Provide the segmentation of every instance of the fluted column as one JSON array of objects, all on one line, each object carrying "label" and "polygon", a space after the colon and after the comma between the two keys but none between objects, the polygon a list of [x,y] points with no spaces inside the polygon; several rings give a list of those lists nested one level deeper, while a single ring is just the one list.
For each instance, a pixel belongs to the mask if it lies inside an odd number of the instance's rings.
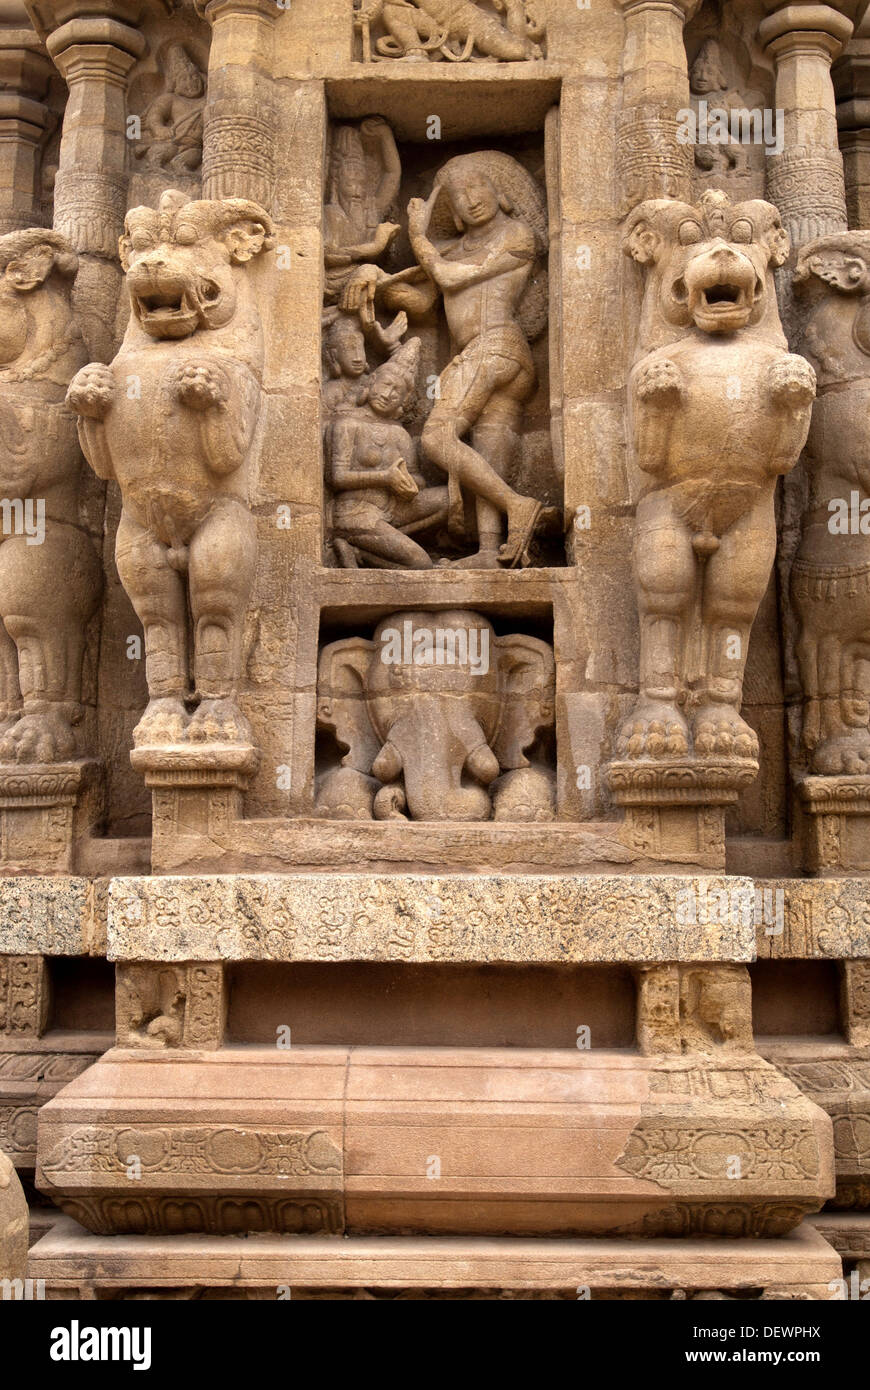
[{"label": "fluted column", "polygon": [[843,162],[838,146],[836,107],[830,67],[853,31],[852,19],[844,12],[851,7],[800,2],[784,4],[779,0],[765,0],[769,13],[759,26],[759,36],[776,68],[775,107],[783,113],[783,151],[768,158],[768,195],[780,211],[795,248],[817,236],[846,228],[847,222]]},{"label": "fluted column", "polygon": [[684,26],[699,8],[700,0],[622,0],[625,24],[623,59],[623,105],[617,121],[617,161],[627,209],[645,198],[665,196],[688,198],[692,192],[693,146],[678,141],[678,112],[689,107],[690,95],[686,53],[683,38]]},{"label": "fluted column", "polygon": [[282,10],[275,0],[197,0],[197,10],[212,26],[203,150],[203,196],[207,198],[244,197],[252,199],[269,210],[272,201],[275,179],[274,143],[276,124],[274,81],[274,27]]},{"label": "fluted column", "polygon": [[51,113],[42,98],[46,95],[52,71],[52,65],[37,36],[32,30],[22,5],[21,26],[0,28],[0,234],[42,223],[42,214],[40,181],[41,151],[52,121]]}]

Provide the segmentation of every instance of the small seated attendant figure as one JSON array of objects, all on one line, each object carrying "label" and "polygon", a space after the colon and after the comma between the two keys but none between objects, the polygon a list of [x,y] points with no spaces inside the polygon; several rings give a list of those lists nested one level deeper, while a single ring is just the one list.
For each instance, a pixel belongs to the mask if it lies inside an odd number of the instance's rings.
[{"label": "small seated attendant figure", "polygon": [[337,552],[344,567],[355,567],[358,553],[386,567],[432,569],[434,563],[424,548],[406,532],[427,528],[447,519],[447,486],[428,486],[416,466],[416,445],[400,421],[413,395],[420,356],[420,339],[411,339],[372,374],[359,406],[337,415],[331,434],[331,484],[335,497],[333,505],[333,536]]}]

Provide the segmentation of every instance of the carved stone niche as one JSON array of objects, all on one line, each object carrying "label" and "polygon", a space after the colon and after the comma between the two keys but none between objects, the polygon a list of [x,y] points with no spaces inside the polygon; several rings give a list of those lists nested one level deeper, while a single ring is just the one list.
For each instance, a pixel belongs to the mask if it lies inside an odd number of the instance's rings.
[{"label": "carved stone niche", "polygon": [[539,60],[544,57],[543,45],[546,37],[546,7],[542,0],[411,0],[354,0],[354,25],[357,36],[357,58],[367,63],[402,59],[406,63],[488,61],[522,62]]},{"label": "carved stone niche", "polygon": [[138,116],[140,127],[138,139],[131,141],[133,178],[162,180],[157,190],[161,192],[168,178],[195,186],[199,183],[202,159],[204,110],[206,101],[207,46],[186,35],[174,34],[147,57],[131,78],[129,106]]},{"label": "carved stone niche", "polygon": [[752,47],[743,31],[743,23],[715,4],[704,4],[685,29],[685,39],[694,127],[687,132],[695,137],[691,143],[694,162],[693,189],[698,196],[707,188],[724,189],[734,200],[763,197],[766,185],[767,148],[773,148],[780,132],[774,124],[773,76],[760,60],[759,46]]},{"label": "carved stone niche", "polygon": [[398,146],[386,120],[375,116],[332,128],[324,228],[323,393],[327,560],[344,568],[432,569],[436,564],[477,571],[561,563],[561,486],[554,461],[548,403],[548,218],[545,191],[538,175],[542,154],[537,136],[524,137],[513,151],[466,149],[436,162],[421,146]]},{"label": "carved stone niche", "polygon": [[149,703],[134,733],[133,763],[160,795],[156,819],[166,826],[188,819],[207,831],[211,818],[234,811],[259,757],[237,698],[246,667],[246,618],[257,562],[256,523],[251,508],[254,479],[254,439],[260,411],[264,349],[261,321],[248,264],[275,244],[270,219],[260,206],[242,199],[192,201],[174,189],[163,194],[158,209],[138,207],[127,214],[121,249],[132,313],[122,346],[111,364],[91,363],[76,374],[67,397],[79,416],[79,432],[85,454],[98,476],[118,481],[123,505],[115,549],[119,576],[144,627]]},{"label": "carved stone niche", "polygon": [[318,728],[345,750],[339,764],[322,771],[317,779],[316,814],[327,819],[478,821],[545,821],[554,819],[554,776],[550,745],[554,721],[555,665],[551,646],[524,633],[498,637],[491,623],[478,613],[461,610],[393,613],[380,621],[372,637],[352,637],[329,643],[321,652],[318,673]]},{"label": "carved stone niche", "polygon": [[870,232],[842,232],[816,239],[801,250],[794,277],[802,326],[798,345],[816,369],[819,385],[806,452],[808,496],[800,544],[791,572],[791,597],[799,625],[797,654],[804,699],[801,746],[795,773],[806,817],[806,866],[817,871],[870,870],[870,515],[870,427],[866,421],[870,396]]},{"label": "carved stone niche", "polygon": [[157,1049],[179,1047],[213,1050],[222,1046],[227,1004],[223,964],[217,962],[174,965],[166,963],[119,963],[116,968],[116,1026],[117,1042],[120,1047]]},{"label": "carved stone niche", "polygon": [[74,846],[101,818],[101,788],[98,764],[82,756],[85,710],[82,687],[88,625],[98,608],[103,582],[99,559],[79,513],[82,464],[73,417],[63,400],[70,379],[85,358],[84,344],[70,304],[79,259],[63,237],[43,228],[32,228],[6,234],[0,241],[0,487],[3,496],[0,544],[0,868],[5,871],[68,872],[73,868]]},{"label": "carved stone niche", "polygon": [[769,580],[776,547],[774,494],[778,477],[793,468],[807,435],[816,379],[806,359],[788,352],[777,309],[772,271],[784,263],[790,247],[775,207],[757,200],[732,205],[725,192],[709,191],[694,206],[668,198],[640,204],[628,218],[625,253],[645,268],[646,278],[636,356],[629,380],[629,422],[635,463],[645,479],[636,514],[634,569],[640,624],[640,692],[634,708],[622,728],[608,778],[616,803],[630,808],[624,831],[630,843],[655,857],[682,858],[697,855],[712,866],[724,863],[724,811],[758,772],[758,738],[740,714],[750,629]]}]

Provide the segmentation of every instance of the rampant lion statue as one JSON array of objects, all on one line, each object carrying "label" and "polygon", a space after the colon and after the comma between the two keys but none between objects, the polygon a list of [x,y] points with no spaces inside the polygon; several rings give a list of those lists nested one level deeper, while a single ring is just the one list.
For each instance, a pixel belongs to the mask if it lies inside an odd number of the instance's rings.
[{"label": "rampant lion statue", "polygon": [[807,437],[816,378],[807,360],[788,352],[777,309],[771,268],[784,264],[790,247],[776,208],[758,199],[732,205],[726,194],[708,190],[695,207],[673,199],[647,201],[634,210],[627,225],[624,250],[647,270],[638,351],[629,380],[630,425],[636,463],[646,476],[646,487],[637,508],[634,566],[641,627],[640,694],[622,730],[617,751],[628,758],[680,759],[687,757],[757,760],[758,739],[740,715],[749,634],[772,569],[776,544],[774,497],[777,478],[792,469]]},{"label": "rampant lion statue", "polygon": [[79,487],[83,466],[73,416],[63,402],[69,380],[87,355],[71,306],[71,291],[79,261],[61,234],[34,227],[0,236],[0,488],[2,515],[0,551],[0,762],[54,763],[77,755],[75,728],[82,719],[82,675],[87,625],[99,604],[103,581],[100,559],[79,518]]},{"label": "rampant lion statue", "polygon": [[236,702],[242,672],[244,623],[256,567],[256,522],[250,510],[251,448],[260,408],[264,349],[260,315],[244,266],[275,243],[270,218],[257,204],[239,199],[192,201],[172,189],[162,196],[158,210],[142,207],[129,211],[119,247],[131,303],[131,318],[122,346],[111,364],[92,363],[78,372],[67,397],[79,416],[82,447],[97,475],[118,480],[123,501],[115,554],[121,580],[144,627],[149,704],[133,736],[137,746],[185,742],[249,743],[251,731]]}]

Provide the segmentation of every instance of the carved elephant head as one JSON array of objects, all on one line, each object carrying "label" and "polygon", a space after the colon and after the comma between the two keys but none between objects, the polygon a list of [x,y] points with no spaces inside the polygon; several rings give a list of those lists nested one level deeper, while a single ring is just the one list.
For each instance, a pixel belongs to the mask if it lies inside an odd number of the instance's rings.
[{"label": "carved elephant head", "polygon": [[[321,654],[318,677],[318,723],[346,749],[341,768],[329,772],[319,786],[318,813],[325,816],[384,819],[407,816],[416,820],[476,821],[489,819],[493,812],[492,786],[502,775],[525,768],[538,783],[539,801],[541,773],[531,768],[525,752],[553,722],[555,671],[552,649],[544,642],[521,634],[498,637],[490,623],[479,614],[461,610],[433,612],[399,612],[381,621],[372,639],[350,638],[330,643]],[[522,805],[522,798],[512,794],[504,804]],[[499,817],[497,787],[494,813]]]}]

